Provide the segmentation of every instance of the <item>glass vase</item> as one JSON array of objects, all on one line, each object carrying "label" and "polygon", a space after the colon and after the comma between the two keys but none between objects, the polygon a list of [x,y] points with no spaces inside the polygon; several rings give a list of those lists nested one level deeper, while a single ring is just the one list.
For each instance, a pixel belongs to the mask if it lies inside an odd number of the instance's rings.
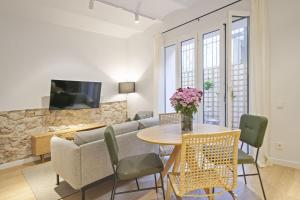
[{"label": "glass vase", "polygon": [[183,132],[185,132],[192,131],[193,127],[193,116],[191,115],[182,114],[181,117],[181,128]]}]

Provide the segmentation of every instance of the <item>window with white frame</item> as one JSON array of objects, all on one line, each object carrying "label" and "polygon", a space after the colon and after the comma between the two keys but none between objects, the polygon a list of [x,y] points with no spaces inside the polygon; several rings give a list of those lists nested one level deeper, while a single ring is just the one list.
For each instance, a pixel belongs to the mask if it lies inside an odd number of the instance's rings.
[{"label": "window with white frame", "polygon": [[220,31],[218,30],[203,35],[203,58],[202,56],[203,64],[203,91],[204,95],[203,104],[203,119],[204,123],[207,123],[219,125],[221,120],[221,107],[219,99],[219,96],[221,88],[221,80],[220,57]]},{"label": "window with white frame", "polygon": [[165,82],[165,113],[174,112],[174,108],[171,106],[170,101],[171,96],[172,96],[176,89],[176,45],[172,45],[164,48],[164,57],[165,61],[164,62],[165,66],[164,70],[165,78],[164,82]]},{"label": "window with white frame", "polygon": [[[200,109],[199,117],[203,118],[203,122],[212,124],[225,125],[234,128],[238,128],[241,115],[249,112],[249,86],[248,63],[249,22],[248,18],[242,18],[240,17],[232,23],[231,60],[231,67],[226,67],[226,62],[225,57],[230,54],[226,52],[226,38],[225,31],[218,26],[219,30],[207,33],[203,33],[202,40],[199,44],[199,51],[196,48],[198,43],[196,39],[182,40],[171,46],[165,47],[165,68],[164,66],[165,74],[165,112],[174,112],[169,99],[179,85],[182,87],[198,87],[201,83],[203,91],[203,109]],[[227,83],[232,83],[232,88],[229,89]],[[199,65],[196,62],[197,58],[200,60]],[[195,81],[200,79],[202,83]],[[201,54],[196,54],[196,52],[202,52]],[[229,69],[231,73],[226,73]],[[233,92],[227,94],[227,91]]]},{"label": "window with white frame", "polygon": [[185,88],[186,87],[195,87],[196,83],[195,85],[195,39],[191,39],[186,41],[181,42],[181,87]]}]

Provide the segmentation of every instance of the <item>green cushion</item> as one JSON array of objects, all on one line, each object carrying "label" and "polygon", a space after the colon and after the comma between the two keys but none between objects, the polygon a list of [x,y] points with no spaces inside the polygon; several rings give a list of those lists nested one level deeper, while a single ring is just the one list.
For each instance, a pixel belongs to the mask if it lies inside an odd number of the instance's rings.
[{"label": "green cushion", "polygon": [[150,154],[145,154],[128,157],[120,160],[119,163],[117,170],[117,175],[120,180],[128,180],[133,179],[144,176],[162,172],[164,167],[162,162],[158,155],[154,153],[148,153]]},{"label": "green cushion", "polygon": [[257,148],[260,148],[262,145],[266,130],[268,122],[267,118],[266,118],[262,116],[258,116],[246,114],[245,114],[241,116],[240,125],[241,133],[240,140]]},{"label": "green cushion", "polygon": [[254,158],[250,155],[249,155],[240,149],[238,151],[238,164],[250,164],[255,163]]}]

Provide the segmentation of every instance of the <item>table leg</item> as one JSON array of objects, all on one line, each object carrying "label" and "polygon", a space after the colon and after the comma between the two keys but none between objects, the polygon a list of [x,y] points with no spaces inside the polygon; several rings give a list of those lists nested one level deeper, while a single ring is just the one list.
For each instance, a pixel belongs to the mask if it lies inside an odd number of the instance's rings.
[{"label": "table leg", "polygon": [[[163,178],[168,173],[172,165],[173,165],[173,169],[172,170],[173,172],[177,172],[179,167],[180,162],[181,146],[177,145],[174,149],[169,159],[164,168],[163,174]],[[171,195],[171,187],[170,182],[168,179],[168,184],[166,194],[166,199],[169,200]]]},{"label": "table leg", "polygon": [[162,173],[162,177],[165,177],[174,163],[176,162],[177,159],[178,161],[178,156],[180,156],[180,151],[181,147],[179,145],[175,146],[175,147],[166,164]]},{"label": "table leg", "polygon": [[169,179],[167,182],[166,200],[170,200],[171,198],[171,194],[172,188],[170,187],[172,187]]},{"label": "table leg", "polygon": [[176,147],[178,148],[178,152],[175,158],[174,166],[173,167],[172,172],[178,172],[179,166],[180,166],[181,152],[181,147],[180,146]]}]

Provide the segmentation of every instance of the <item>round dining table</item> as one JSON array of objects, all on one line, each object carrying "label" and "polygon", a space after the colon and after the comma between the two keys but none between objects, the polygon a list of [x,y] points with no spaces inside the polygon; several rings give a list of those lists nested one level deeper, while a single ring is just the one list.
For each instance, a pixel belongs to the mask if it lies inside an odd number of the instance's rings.
[{"label": "round dining table", "polygon": [[166,124],[155,126],[141,130],[137,135],[138,138],[146,142],[162,145],[174,145],[174,148],[166,165],[162,174],[164,177],[173,165],[173,171],[175,172],[178,170],[180,158],[180,154],[182,139],[182,134],[211,134],[223,132],[229,130],[228,128],[220,126],[207,124],[201,124],[197,123],[193,125],[193,130],[188,132],[182,132],[180,124]]},{"label": "round dining table", "polygon": [[[137,135],[138,138],[146,142],[161,145],[174,145],[174,148],[167,162],[164,167],[162,174],[162,178],[166,176],[172,166],[173,166],[172,172],[178,172],[180,161],[181,150],[182,136],[184,134],[213,134],[222,132],[230,130],[225,127],[215,125],[195,123],[193,125],[193,130],[186,132],[182,132],[181,128],[181,124],[167,124],[159,125],[143,129]],[[212,197],[208,199],[213,199]]]}]

